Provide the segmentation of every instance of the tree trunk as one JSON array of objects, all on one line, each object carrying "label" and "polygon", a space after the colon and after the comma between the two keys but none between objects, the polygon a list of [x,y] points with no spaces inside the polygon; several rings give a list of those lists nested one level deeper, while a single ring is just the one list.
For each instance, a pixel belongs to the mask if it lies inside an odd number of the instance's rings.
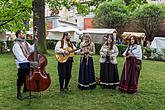
[{"label": "tree trunk", "polygon": [[25,26],[26,31],[29,31],[29,21],[27,20],[23,20],[23,22]]},{"label": "tree trunk", "polygon": [[46,45],[46,41],[45,26],[45,0],[33,0],[32,6],[33,8],[33,27],[36,26],[37,26],[38,30],[38,42],[39,40],[38,45],[38,49],[41,53],[46,54],[47,52]]}]

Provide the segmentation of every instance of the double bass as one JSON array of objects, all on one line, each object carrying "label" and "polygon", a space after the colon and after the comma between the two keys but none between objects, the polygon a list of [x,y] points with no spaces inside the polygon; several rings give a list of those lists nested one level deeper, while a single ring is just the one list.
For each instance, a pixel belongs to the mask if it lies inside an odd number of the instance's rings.
[{"label": "double bass", "polygon": [[37,51],[37,45],[35,41],[37,36],[37,29],[35,26],[34,31],[33,39],[34,43],[34,52],[30,54],[30,56],[28,58],[29,62],[34,62],[38,65],[34,68],[31,68],[30,70],[30,74],[26,76],[26,80],[25,83],[28,91],[38,92],[46,90],[50,85],[51,83],[51,79],[49,75],[45,70],[45,68],[48,62],[46,56],[45,56]]}]

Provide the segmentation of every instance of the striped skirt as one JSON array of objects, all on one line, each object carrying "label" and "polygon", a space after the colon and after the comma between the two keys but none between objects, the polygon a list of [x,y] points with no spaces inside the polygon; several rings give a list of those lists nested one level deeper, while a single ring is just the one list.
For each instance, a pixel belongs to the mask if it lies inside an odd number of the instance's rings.
[{"label": "striped skirt", "polygon": [[119,80],[118,69],[117,64],[107,63],[100,63],[100,85],[102,88],[106,88],[115,89],[117,85],[118,87],[119,84]]},{"label": "striped skirt", "polygon": [[87,89],[94,89],[96,86],[95,76],[94,72],[93,59],[92,57],[87,57],[89,58],[81,58],[80,61],[81,62],[80,65],[79,73],[78,84],[78,88],[82,90]]}]

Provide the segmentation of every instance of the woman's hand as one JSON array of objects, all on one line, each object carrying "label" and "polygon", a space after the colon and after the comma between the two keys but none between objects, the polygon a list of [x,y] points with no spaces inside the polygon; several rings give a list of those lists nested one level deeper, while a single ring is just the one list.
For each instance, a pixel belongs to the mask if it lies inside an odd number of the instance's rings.
[{"label": "woman's hand", "polygon": [[134,55],[129,53],[126,57],[126,58],[135,57]]},{"label": "woman's hand", "polygon": [[69,55],[69,52],[65,50],[64,53],[64,54]]},{"label": "woman's hand", "polygon": [[89,54],[89,51],[88,50],[83,53],[85,54]]}]

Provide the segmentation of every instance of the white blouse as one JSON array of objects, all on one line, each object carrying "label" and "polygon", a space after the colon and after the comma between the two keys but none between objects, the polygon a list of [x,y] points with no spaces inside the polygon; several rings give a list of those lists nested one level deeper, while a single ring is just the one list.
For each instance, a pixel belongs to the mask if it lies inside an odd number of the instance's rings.
[{"label": "white blouse", "polygon": [[129,51],[128,48],[127,48],[123,54],[125,57],[126,55],[127,49],[128,51],[128,53],[136,57],[136,59],[141,60],[142,60],[142,49],[140,45],[136,45],[136,43],[133,47],[132,44],[129,48]]},{"label": "white blouse", "polygon": [[112,50],[109,51],[109,47],[108,46],[104,44],[101,48],[100,51],[100,63],[104,63],[106,60],[106,55],[108,54],[108,50],[109,52],[110,59],[111,58],[113,58],[109,61],[113,64],[117,64],[117,58],[115,57],[117,57],[119,53],[118,49],[116,45],[113,45],[113,46]]}]

